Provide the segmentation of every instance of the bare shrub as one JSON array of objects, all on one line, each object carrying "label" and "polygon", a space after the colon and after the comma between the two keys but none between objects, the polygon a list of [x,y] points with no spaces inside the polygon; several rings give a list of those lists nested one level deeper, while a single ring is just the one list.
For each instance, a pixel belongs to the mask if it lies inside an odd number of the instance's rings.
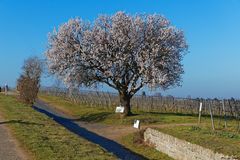
[{"label": "bare shrub", "polygon": [[141,129],[141,130],[135,133],[134,134],[133,139],[133,143],[138,145],[142,144],[146,144],[144,142],[144,133],[146,129]]},{"label": "bare shrub", "polygon": [[28,58],[30,59],[25,60],[24,64],[22,68],[23,69],[23,73],[22,73],[17,81],[17,89],[19,93],[19,96],[20,100],[28,104],[32,104],[34,103],[38,93],[40,86],[40,78],[42,71],[42,64],[39,58],[35,57]]}]

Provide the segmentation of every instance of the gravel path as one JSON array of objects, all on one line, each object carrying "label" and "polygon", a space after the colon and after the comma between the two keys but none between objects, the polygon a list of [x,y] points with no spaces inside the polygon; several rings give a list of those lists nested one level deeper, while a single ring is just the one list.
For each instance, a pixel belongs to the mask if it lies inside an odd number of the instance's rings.
[{"label": "gravel path", "polygon": [[9,129],[4,125],[8,123],[8,121],[4,121],[0,116],[0,160],[25,160],[27,159],[26,156],[19,146],[15,139],[12,136],[9,130]]}]

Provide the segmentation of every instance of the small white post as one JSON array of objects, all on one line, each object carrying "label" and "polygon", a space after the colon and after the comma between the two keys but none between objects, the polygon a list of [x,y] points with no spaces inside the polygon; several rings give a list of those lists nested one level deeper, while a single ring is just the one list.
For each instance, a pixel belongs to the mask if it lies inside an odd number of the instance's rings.
[{"label": "small white post", "polygon": [[199,126],[201,122],[201,118],[202,106],[202,102],[200,102],[199,111],[199,112],[198,124]]},{"label": "small white post", "polygon": [[133,127],[139,129],[140,129],[140,120],[134,120],[134,124]]}]

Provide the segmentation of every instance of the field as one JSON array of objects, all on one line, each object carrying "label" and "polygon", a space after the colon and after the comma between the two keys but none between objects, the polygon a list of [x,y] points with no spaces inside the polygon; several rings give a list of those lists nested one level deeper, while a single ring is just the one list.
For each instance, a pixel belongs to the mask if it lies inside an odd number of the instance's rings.
[{"label": "field", "polygon": [[11,96],[5,96],[0,94],[0,112],[3,114],[6,121],[5,123],[9,126],[13,134],[17,139],[25,150],[29,153],[32,158],[30,159],[43,160],[53,160],[62,159],[66,160],[83,159],[116,159],[116,157],[110,154],[96,144],[91,143],[84,139],[70,132],[66,129],[55,122],[51,119],[46,116],[35,111],[29,106],[18,102],[15,97]]},{"label": "field", "polygon": [[[121,119],[115,114],[113,109],[109,109],[106,107],[91,107],[84,105],[74,103],[66,99],[60,97],[45,95],[40,95],[40,98],[45,101],[68,114],[82,121],[112,125],[125,125],[127,126],[132,125],[134,119],[138,119],[141,120],[143,126],[163,125],[164,127],[157,128],[163,132],[177,137],[202,146],[227,155],[233,155],[240,159],[240,134],[236,131],[236,127],[238,123],[238,121],[234,119],[228,118],[227,128],[224,127],[224,121],[222,117],[215,117],[214,122],[215,126],[215,130],[213,132],[211,125],[211,121],[210,116],[206,115],[202,117],[201,123],[198,127],[197,123],[198,119],[197,115],[183,114],[166,113],[152,112],[145,112],[141,111],[133,110],[134,115],[126,118],[127,119]],[[144,144],[139,144],[134,142],[134,140],[138,134],[136,133],[132,133],[122,138],[121,143],[126,146],[126,147],[152,159],[158,159],[155,157],[162,157],[166,156],[164,159],[170,158],[163,154],[157,152],[152,148],[150,148],[146,151]],[[186,126],[176,124],[191,124]]]},{"label": "field", "polygon": [[[151,112],[171,113],[184,114],[188,114],[195,115],[199,113],[199,106],[201,101],[202,105],[202,115],[210,115],[210,108],[214,116],[222,116],[226,115],[238,119],[240,114],[239,105],[240,107],[240,101],[234,98],[228,99],[218,99],[216,98],[212,99],[194,98],[188,97],[190,98],[179,98],[171,96],[163,96],[156,94],[158,95],[136,95],[132,98],[131,103],[132,108],[138,111]],[[75,91],[70,97],[67,90],[56,88],[50,88],[40,90],[44,94],[51,95],[61,97],[65,99],[71,99],[73,102],[90,107],[96,107],[108,109],[115,108],[119,103],[119,99],[118,94],[114,93],[97,91]]]},{"label": "field", "polygon": [[[227,128],[224,127],[224,122],[221,117],[215,117],[215,131],[212,130],[211,125],[211,120],[209,116],[202,116],[202,122],[198,127],[197,123],[198,119],[197,115],[168,113],[148,112],[133,110],[134,115],[123,119],[114,113],[114,110],[106,107],[91,107],[73,102],[69,100],[54,96],[44,95],[42,94],[38,97],[52,106],[79,121],[83,121],[105,125],[128,127],[132,125],[133,121],[137,119],[141,120],[141,128],[149,126],[153,127],[163,132],[188,141],[227,155],[233,155],[238,158],[240,158],[240,134],[236,130],[237,120],[228,118]],[[73,134],[49,118],[35,111],[29,106],[23,104],[17,101],[15,97],[0,95],[0,112],[3,113],[6,122],[15,136],[20,141],[23,148],[28,151],[34,159],[79,159],[79,157],[83,157],[86,159],[114,159],[116,158],[100,147],[91,143],[84,139]],[[127,148],[141,155],[150,159],[172,160],[166,155],[143,143],[139,132],[134,132],[123,136],[117,141]],[[67,154],[63,151],[68,151]]]},{"label": "field", "polygon": [[[160,125],[180,123],[195,123],[197,119],[195,117],[179,115],[169,114],[150,113],[134,111],[134,115],[126,118],[127,119],[121,119],[115,114],[113,110],[104,109],[95,107],[91,107],[83,106],[79,104],[72,103],[71,101],[64,99],[60,97],[44,95],[40,95],[39,98],[59,110],[63,111],[78,120],[87,122],[103,124],[116,126],[116,125],[129,127],[133,123],[134,119],[139,119],[142,121],[142,125],[146,126],[147,125]],[[126,136],[124,136],[118,141],[127,148],[141,155],[150,159],[161,160],[172,160],[167,155],[155,150],[153,147],[146,146],[144,143],[135,143],[134,140],[138,134],[136,129],[136,133],[131,133]]]}]

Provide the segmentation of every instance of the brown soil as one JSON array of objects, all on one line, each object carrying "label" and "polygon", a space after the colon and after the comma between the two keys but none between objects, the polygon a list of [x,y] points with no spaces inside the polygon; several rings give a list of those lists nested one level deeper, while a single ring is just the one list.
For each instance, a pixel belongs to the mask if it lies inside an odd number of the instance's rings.
[{"label": "brown soil", "polygon": [[[107,138],[115,141],[119,142],[121,138],[127,135],[138,131],[138,129],[134,128],[131,126],[125,126],[127,125],[121,126],[122,125],[118,126],[107,125],[96,123],[91,123],[79,121],[75,123],[79,124],[81,127],[85,128],[90,131]],[[163,124],[145,125],[141,126],[140,130],[141,129],[149,128],[159,128],[173,126],[191,126],[196,124],[190,123],[185,123],[183,124]]]}]

